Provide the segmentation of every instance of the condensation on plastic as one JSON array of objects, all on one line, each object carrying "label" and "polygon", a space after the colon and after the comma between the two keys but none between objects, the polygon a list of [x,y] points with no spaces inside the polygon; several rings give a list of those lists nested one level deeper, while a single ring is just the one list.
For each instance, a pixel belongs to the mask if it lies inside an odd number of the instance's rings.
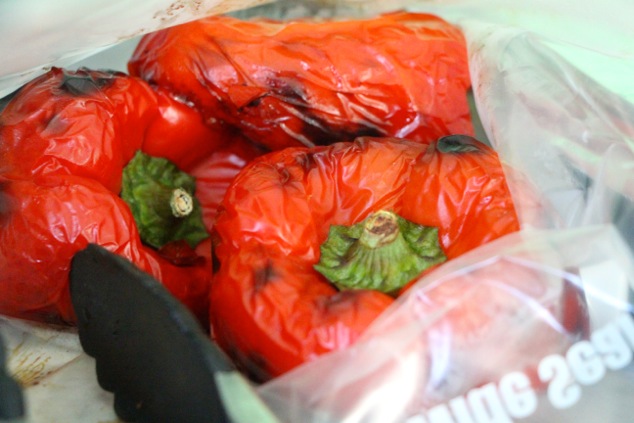
[{"label": "condensation on plastic", "polygon": [[[560,55],[556,41],[522,29],[473,21],[461,22],[469,41],[470,63],[476,102],[486,133],[506,166],[507,174],[524,229],[453,260],[421,280],[374,323],[360,341],[347,350],[332,353],[259,387],[258,391],[283,421],[367,423],[512,422],[629,422],[634,382],[634,325],[632,304],[634,283],[634,146],[632,142],[633,104],[596,81]],[[570,292],[581,292],[580,308],[570,310]],[[538,203],[525,195],[527,183],[541,195]],[[569,324],[571,315],[587,321],[587,328]]]},{"label": "condensation on plastic", "polygon": [[121,42],[143,34],[213,14],[224,13],[268,2],[273,0],[146,0],[140,1],[118,0],[54,0],[8,0],[0,2],[0,56],[2,60],[0,67],[0,99],[53,65],[64,67]]}]

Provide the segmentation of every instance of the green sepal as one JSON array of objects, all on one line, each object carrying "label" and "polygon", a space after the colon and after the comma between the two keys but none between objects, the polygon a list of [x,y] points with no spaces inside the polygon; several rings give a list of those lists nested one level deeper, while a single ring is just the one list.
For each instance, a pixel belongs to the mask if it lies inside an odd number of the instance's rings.
[{"label": "green sepal", "polygon": [[[195,178],[180,170],[174,163],[164,158],[152,157],[138,150],[133,158],[124,169],[123,174],[121,197],[129,206],[136,222],[142,241],[148,245],[158,249],[170,242],[185,240],[192,248],[209,236],[203,223],[201,206],[194,196],[195,188]],[[181,217],[175,217],[170,202],[174,191],[180,187],[190,195],[193,202],[193,209],[188,215]]]},{"label": "green sepal", "polygon": [[352,226],[334,225],[330,227],[327,240],[322,244],[320,261],[313,267],[341,290],[352,289],[372,289],[393,295],[427,268],[445,261],[446,257],[440,245],[437,228],[419,225],[395,215],[398,223],[398,234],[389,242],[373,248],[361,242],[365,229],[367,219]]}]

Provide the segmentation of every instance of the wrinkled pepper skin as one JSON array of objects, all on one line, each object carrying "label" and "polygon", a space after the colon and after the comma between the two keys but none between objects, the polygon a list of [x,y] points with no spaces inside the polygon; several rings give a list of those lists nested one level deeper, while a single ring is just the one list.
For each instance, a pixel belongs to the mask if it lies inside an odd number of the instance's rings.
[{"label": "wrinkled pepper skin", "polygon": [[240,366],[256,380],[267,380],[327,352],[342,349],[353,343],[369,324],[394,301],[393,297],[373,290],[338,290],[312,267],[319,260],[320,244],[326,239],[330,225],[350,225],[381,209],[390,210],[415,223],[437,227],[439,242],[449,260],[478,246],[519,229],[519,223],[500,163],[494,150],[468,136],[445,137],[428,145],[400,139],[361,137],[355,141],[310,148],[300,147],[290,148],[259,157],[246,166],[233,181],[223,202],[214,227],[215,251],[218,261],[211,292],[210,317],[212,333],[216,340]]},{"label": "wrinkled pepper skin", "polygon": [[173,245],[160,252],[143,244],[128,205],[118,196],[121,188],[123,168],[137,150],[168,158],[184,168],[195,166],[199,160],[217,147],[213,132],[205,125],[197,112],[172,98],[165,92],[156,91],[143,81],[120,73],[83,70],[73,72],[55,68],[20,89],[8,103],[0,115],[0,314],[50,322],[74,323],[75,317],[68,293],[68,274],[72,255],[90,243],[96,243],[129,259],[164,283],[169,290],[198,316],[206,321],[211,273],[209,241],[201,243],[196,253]]},{"label": "wrinkled pepper skin", "polygon": [[164,88],[198,108],[210,124],[235,126],[251,140],[274,150],[290,146],[312,146],[352,140],[358,136],[395,136],[426,143],[448,134],[474,134],[467,99],[470,82],[465,41],[459,29],[432,15],[400,12],[363,20],[333,21],[304,20],[287,22],[264,20],[244,21],[224,16],[214,16],[145,35],[128,64],[129,73]]},{"label": "wrinkled pepper skin", "polygon": [[200,199],[205,226],[211,230],[214,226],[217,214],[227,189],[237,174],[251,161],[267,152],[243,137],[240,133],[232,131],[224,135],[228,141],[210,154],[188,171],[196,180],[196,197]]}]

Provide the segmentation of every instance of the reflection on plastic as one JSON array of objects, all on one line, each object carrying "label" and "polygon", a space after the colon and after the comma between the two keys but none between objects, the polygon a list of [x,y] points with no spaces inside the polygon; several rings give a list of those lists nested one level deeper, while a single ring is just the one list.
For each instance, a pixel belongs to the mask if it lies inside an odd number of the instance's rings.
[{"label": "reflection on plastic", "polygon": [[[331,354],[260,387],[259,391],[272,407],[289,421],[297,421],[300,415],[308,422],[458,422],[460,413],[469,413],[474,422],[511,421],[522,416],[530,421],[543,421],[544,406],[555,410],[570,407],[573,412],[580,398],[566,397],[562,389],[572,383],[582,397],[587,386],[603,383],[593,372],[604,368],[615,371],[629,364],[622,340],[631,341],[631,320],[617,320],[630,310],[628,300],[598,295],[607,281],[579,277],[580,269],[589,264],[615,260],[630,284],[634,281],[634,259],[612,226],[602,226],[566,231],[526,231],[510,235],[448,263],[415,285],[409,293],[377,320],[359,342],[346,351]],[[606,302],[620,314],[601,326],[595,326],[595,316],[588,313],[585,302],[592,291],[592,301]],[[618,355],[612,358],[587,358],[587,351]],[[490,404],[497,404],[500,419],[492,418]],[[583,247],[589,240],[593,240],[593,251]],[[317,379],[329,382],[316,387],[312,381]],[[487,402],[486,412],[477,408]],[[615,250],[623,253],[613,258]],[[620,332],[613,334],[617,324]]]},{"label": "reflection on plastic", "polygon": [[553,354],[545,357],[538,363],[538,378],[548,385],[543,395],[532,386],[528,375],[521,372],[511,372],[501,377],[498,384],[491,383],[472,389],[465,394],[430,409],[425,413],[408,418],[405,423],[429,423],[440,422],[449,423],[466,421],[510,423],[516,419],[528,418],[537,412],[540,400],[546,402],[555,409],[562,410],[574,407],[583,399],[583,387],[598,384],[606,375],[607,371],[621,371],[632,362],[634,343],[634,322],[630,313],[621,316],[592,334],[590,340],[581,340],[572,345],[564,354]]},{"label": "reflection on plastic", "polygon": [[[634,105],[604,88],[565,60],[536,36],[524,31],[512,30],[489,31],[476,25],[466,31],[476,41],[471,44],[470,62],[479,112],[491,141],[500,155],[511,168],[528,178],[539,190],[544,207],[549,208],[550,228],[561,228],[595,224],[614,223],[625,235],[626,240],[633,240],[634,196]],[[520,200],[517,207],[521,210],[523,205]],[[487,34],[478,38],[480,32]],[[511,171],[509,179],[515,178]]]}]

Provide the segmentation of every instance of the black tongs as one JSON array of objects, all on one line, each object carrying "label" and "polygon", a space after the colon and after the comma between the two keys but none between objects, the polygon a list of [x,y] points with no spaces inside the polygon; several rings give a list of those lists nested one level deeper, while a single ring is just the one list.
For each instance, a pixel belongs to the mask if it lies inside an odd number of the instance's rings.
[{"label": "black tongs", "polygon": [[174,423],[182,422],[263,423],[278,421],[257,395],[247,380],[237,371],[224,354],[210,339],[193,315],[172,296],[160,283],[127,260],[96,245],[90,245],[73,257],[70,278],[70,286],[73,305],[77,314],[79,338],[84,351],[96,360],[97,379],[103,389],[114,393],[114,409],[120,419],[131,422]]}]

